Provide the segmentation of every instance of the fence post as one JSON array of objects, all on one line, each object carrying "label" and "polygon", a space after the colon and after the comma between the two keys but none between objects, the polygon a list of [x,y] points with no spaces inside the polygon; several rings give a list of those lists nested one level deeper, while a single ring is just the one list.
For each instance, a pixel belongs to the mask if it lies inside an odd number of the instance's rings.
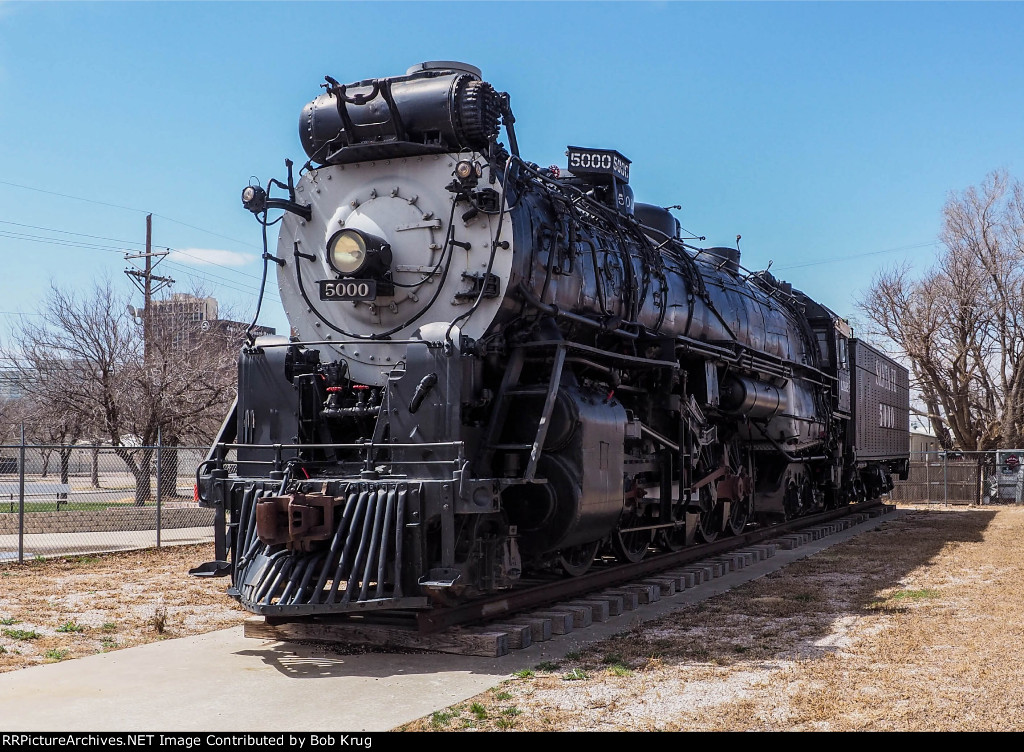
[{"label": "fence post", "polygon": [[948,450],[943,452],[943,474],[944,496],[943,502],[944,506],[948,505]]},{"label": "fence post", "polygon": [[975,455],[975,504],[979,506],[982,504],[982,459],[983,455]]},{"label": "fence post", "polygon": [[160,428],[158,428],[156,451],[156,544],[157,548],[161,548],[161,519],[162,497],[161,491],[162,481],[162,466],[161,462],[162,452],[162,436]]},{"label": "fence post", "polygon": [[18,523],[19,527],[18,538],[18,564],[24,564],[24,539],[25,517],[25,460],[26,456],[25,437],[25,427],[23,422],[21,425],[19,459],[19,510]]},{"label": "fence post", "polygon": [[925,496],[925,501],[931,503],[930,472],[930,452],[926,450],[923,455],[925,467],[925,479],[926,483]]},{"label": "fence post", "polygon": [[1022,504],[1022,497],[1024,497],[1024,472],[1018,463],[1016,474],[1017,472],[1015,487],[1015,504]]}]

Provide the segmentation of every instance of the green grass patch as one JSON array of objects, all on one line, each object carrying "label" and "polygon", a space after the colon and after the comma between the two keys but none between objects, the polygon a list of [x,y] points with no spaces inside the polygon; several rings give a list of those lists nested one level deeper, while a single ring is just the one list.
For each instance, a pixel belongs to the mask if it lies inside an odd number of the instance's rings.
[{"label": "green grass patch", "polygon": [[892,613],[897,613],[905,611],[908,603],[936,598],[940,595],[939,590],[931,589],[909,589],[897,591],[887,596],[876,599],[867,605],[867,609],[884,611]]},{"label": "green grass patch", "polygon": [[55,661],[61,661],[69,655],[69,651],[64,649],[50,649],[45,652],[45,656],[48,660]]},{"label": "green grass patch", "polygon": [[541,663],[537,664],[536,669],[539,671],[543,671],[552,672],[557,670],[560,668],[560,664],[556,662],[548,661],[542,661]]},{"label": "green grass patch", "polygon": [[73,621],[67,621],[56,629],[57,632],[66,633],[80,633],[84,632],[86,628],[72,620]]},{"label": "green grass patch", "polygon": [[564,681],[572,681],[585,680],[589,678],[586,672],[579,668],[575,668],[562,677]]},{"label": "green grass patch", "polygon": [[445,728],[454,718],[456,714],[445,711],[437,711],[431,714],[430,725],[434,728]]},{"label": "green grass patch", "polygon": [[500,701],[507,700],[512,698],[512,693],[505,691],[494,692],[495,699]]},{"label": "green grass patch", "polygon": [[112,622],[107,622],[102,624],[100,628],[102,632],[108,633],[113,632],[117,630],[117,625]]},{"label": "green grass patch", "polygon": [[627,666],[621,663],[613,663],[608,668],[609,673],[615,676],[629,676],[633,674],[633,671]]},{"label": "green grass patch", "polygon": [[3,635],[16,640],[27,640],[36,639],[41,636],[33,630],[11,629],[5,629],[1,631]]},{"label": "green grass patch", "polygon": [[919,600],[935,598],[939,596],[939,591],[934,589],[920,589],[918,590],[902,590],[892,594],[889,598],[897,601],[904,600]]},{"label": "green grass patch", "polygon": [[6,617],[0,620],[0,625],[10,626],[19,623],[19,620],[12,617]]},{"label": "green grass patch", "polygon": [[486,719],[488,716],[488,712],[485,706],[480,703],[473,702],[470,706],[469,710],[477,719],[482,720]]},{"label": "green grass patch", "polygon": [[[56,501],[34,501],[30,504],[25,505],[25,515],[48,512],[83,511],[99,511],[110,509],[140,508],[135,506],[130,498],[125,502],[96,501],[84,502],[72,501],[68,502],[60,501],[59,510]],[[13,509],[4,509],[0,505],[0,511],[17,512],[17,501],[14,502]],[[150,508],[155,507],[155,501],[149,501],[144,506]]]},{"label": "green grass patch", "polygon": [[522,679],[535,677],[534,671],[528,669],[524,669],[514,672],[512,675],[516,678]]}]

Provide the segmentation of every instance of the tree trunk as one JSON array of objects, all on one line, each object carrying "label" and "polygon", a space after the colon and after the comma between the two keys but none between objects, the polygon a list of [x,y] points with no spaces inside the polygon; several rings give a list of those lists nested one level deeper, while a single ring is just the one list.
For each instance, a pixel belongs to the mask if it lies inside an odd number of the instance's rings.
[{"label": "tree trunk", "polygon": [[91,484],[93,488],[100,488],[99,477],[98,463],[99,451],[99,446],[94,446],[92,450]]},{"label": "tree trunk", "polygon": [[69,467],[72,448],[65,446],[60,449],[60,482],[66,485],[69,481]]},{"label": "tree trunk", "polygon": [[119,457],[123,460],[135,479],[135,506],[143,506],[152,498],[151,477],[151,462],[153,450],[151,448],[133,449],[121,447],[115,449]]},{"label": "tree trunk", "polygon": [[176,439],[172,439],[172,446],[169,447],[165,446],[161,448],[161,468],[159,481],[161,497],[165,499],[177,497],[178,454],[176,443]]},{"label": "tree trunk", "polygon": [[129,467],[133,473],[136,482],[135,495],[135,506],[143,506],[152,498],[151,475],[151,465],[152,449],[143,449],[140,453],[140,460],[136,463],[131,463]]}]

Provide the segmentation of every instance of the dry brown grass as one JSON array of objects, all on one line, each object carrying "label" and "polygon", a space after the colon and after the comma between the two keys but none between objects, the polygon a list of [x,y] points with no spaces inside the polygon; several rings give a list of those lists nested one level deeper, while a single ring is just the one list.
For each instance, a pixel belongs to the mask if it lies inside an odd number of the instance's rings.
[{"label": "dry brown grass", "polygon": [[[1015,731],[1024,728],[1020,667],[1024,664],[1024,507],[901,508],[901,516],[881,520],[873,530],[732,591],[630,629],[554,664],[543,664],[469,700],[404,726],[403,730],[571,731],[640,730]],[[191,546],[0,566],[0,672],[237,625],[249,615],[223,594],[227,580],[189,578],[189,567],[212,558],[212,546]]]},{"label": "dry brown grass", "polygon": [[214,558],[212,544],[61,558],[0,565],[0,672],[134,646],[158,640],[203,633],[240,624],[249,615],[224,593],[228,580],[191,578],[186,572],[194,565]]},{"label": "dry brown grass", "polygon": [[1024,558],[1020,543],[1024,533],[1024,508],[1010,507],[906,509],[901,517],[881,523],[872,531],[721,596],[694,605],[600,643],[556,665],[542,665],[479,696],[403,727],[407,731],[459,730],[572,731],[857,731],[1015,731],[1024,728],[1020,667],[1024,664]]}]

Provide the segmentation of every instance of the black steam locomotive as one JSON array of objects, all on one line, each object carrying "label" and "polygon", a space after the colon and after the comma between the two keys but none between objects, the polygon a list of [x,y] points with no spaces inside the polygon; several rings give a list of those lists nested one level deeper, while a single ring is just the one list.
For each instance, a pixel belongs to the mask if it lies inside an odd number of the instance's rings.
[{"label": "black steam locomotive", "polygon": [[508,95],[495,90],[470,64],[428,61],[402,75],[342,85],[330,77],[300,116],[300,136],[308,161],[299,176],[245,187],[242,204],[266,227],[280,221],[278,247],[263,256],[275,269],[292,336],[254,338],[240,354],[238,400],[198,477],[201,503],[218,513],[217,560],[193,572],[232,577],[229,593],[252,612],[275,617],[430,609],[507,588],[536,571],[580,576],[598,560],[638,561],[652,550],[667,550],[882,494],[908,472],[908,371],[852,335],[844,319],[766,271],[747,272],[735,247],[700,248],[686,242],[671,211],[632,199],[629,160],[616,150],[569,146],[567,168],[538,166],[520,157]]}]

